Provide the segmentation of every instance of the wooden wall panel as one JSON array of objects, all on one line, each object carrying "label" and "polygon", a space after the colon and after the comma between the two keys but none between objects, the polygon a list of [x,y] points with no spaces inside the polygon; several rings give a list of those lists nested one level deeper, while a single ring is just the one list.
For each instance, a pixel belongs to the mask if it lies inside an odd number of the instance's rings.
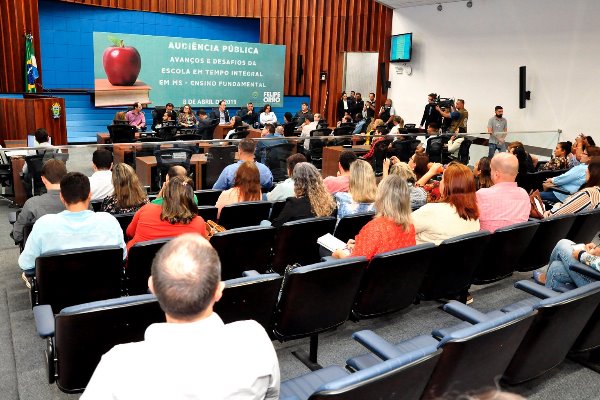
[{"label": "wooden wall panel", "polygon": [[[209,16],[261,18],[260,39],[261,43],[286,45],[286,72],[284,82],[284,94],[289,95],[307,95],[311,97],[312,110],[321,112],[327,104],[326,116],[329,121],[334,121],[336,105],[342,90],[344,66],[343,52],[379,52],[379,61],[385,63],[388,70],[392,15],[393,10],[371,0],[152,0],[61,0],[67,2],[87,5],[154,12]],[[24,28],[32,31],[35,38],[36,51],[39,55],[39,28],[37,0],[1,0],[0,5],[0,15],[6,16],[0,20],[0,92],[19,92],[23,90]],[[375,90],[379,107],[385,98],[381,91],[382,84],[379,74]],[[297,82],[298,55],[303,57],[303,77]],[[325,71],[329,74],[326,83],[319,80],[319,71]]]},{"label": "wooden wall panel", "polygon": [[[4,140],[21,140],[26,139],[28,133],[32,133],[38,128],[46,128],[52,138],[52,143],[58,145],[67,144],[65,106],[63,98],[55,97],[48,97],[36,96],[36,97],[20,99],[8,98],[0,98],[0,142],[4,143]],[[57,119],[52,118],[51,107],[57,101],[61,107],[61,116]]]}]

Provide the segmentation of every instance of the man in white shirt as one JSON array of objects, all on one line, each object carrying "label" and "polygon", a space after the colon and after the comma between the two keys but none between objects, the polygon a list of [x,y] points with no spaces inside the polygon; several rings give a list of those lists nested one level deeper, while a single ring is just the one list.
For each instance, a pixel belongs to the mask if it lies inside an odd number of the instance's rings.
[{"label": "man in white shirt", "polygon": [[280,377],[278,362],[274,348],[266,332],[257,322],[250,320],[225,324],[213,310],[214,303],[221,298],[224,286],[220,279],[220,262],[217,254],[207,240],[196,234],[186,234],[172,240],[161,249],[154,260],[149,281],[149,289],[155,294],[162,309],[165,313],[167,322],[153,324],[145,331],[145,341],[116,346],[102,357],[81,399],[237,399],[277,399],[279,395]]},{"label": "man in white shirt", "polygon": [[89,179],[91,191],[91,201],[102,200],[106,197],[112,195],[114,191],[114,188],[112,182],[112,174],[111,169],[113,161],[113,154],[109,151],[103,149],[99,149],[94,151],[92,160],[94,173]]},{"label": "man in white shirt", "polygon": [[[310,132],[318,128],[319,121],[321,120],[321,114],[315,113],[312,120],[309,115],[305,120],[303,127],[302,125],[301,137],[310,137]],[[304,140],[304,148],[307,152],[309,150],[309,146],[310,140]]]}]

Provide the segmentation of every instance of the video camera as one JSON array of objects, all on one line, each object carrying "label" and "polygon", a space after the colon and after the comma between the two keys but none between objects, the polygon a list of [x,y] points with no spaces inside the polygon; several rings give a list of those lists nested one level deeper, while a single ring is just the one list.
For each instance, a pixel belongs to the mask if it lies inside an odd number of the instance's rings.
[{"label": "video camera", "polygon": [[454,104],[454,99],[448,98],[442,98],[439,96],[438,96],[435,101],[435,104],[441,108],[442,109],[444,109],[454,107],[455,103]]}]

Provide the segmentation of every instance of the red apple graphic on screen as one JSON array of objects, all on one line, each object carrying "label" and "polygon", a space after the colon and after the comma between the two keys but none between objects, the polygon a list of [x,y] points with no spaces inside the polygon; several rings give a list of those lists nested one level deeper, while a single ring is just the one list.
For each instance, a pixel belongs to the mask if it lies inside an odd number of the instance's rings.
[{"label": "red apple graphic on screen", "polygon": [[103,66],[109,82],[113,85],[118,86],[132,86],[136,81],[141,69],[141,57],[136,48],[129,46],[125,46],[123,40],[110,37],[109,38],[114,45],[105,49],[103,56]]}]

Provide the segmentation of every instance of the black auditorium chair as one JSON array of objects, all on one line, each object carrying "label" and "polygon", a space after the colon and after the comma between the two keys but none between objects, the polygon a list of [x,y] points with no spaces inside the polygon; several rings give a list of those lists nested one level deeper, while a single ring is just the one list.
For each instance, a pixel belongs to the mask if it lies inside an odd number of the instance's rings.
[{"label": "black auditorium chair", "polygon": [[[326,147],[329,139],[327,138],[332,132],[332,130],[328,128],[320,128],[314,130],[310,132],[309,149],[308,148],[309,161],[314,164],[317,168],[321,168],[322,164],[323,151],[323,147]],[[318,137],[323,137],[323,139],[315,139]]]},{"label": "black auditorium chair", "polygon": [[280,200],[272,202],[272,205],[271,212],[269,218],[271,222],[278,217],[281,212],[286,204],[286,200]]},{"label": "black auditorium chair", "polygon": [[539,221],[539,226],[528,247],[521,257],[518,263],[517,270],[521,272],[527,272],[541,267],[547,264],[551,253],[558,241],[566,237],[576,218],[575,213],[561,216],[555,216],[543,219]]},{"label": "black auditorium chair", "polygon": [[288,178],[287,171],[287,158],[292,154],[293,150],[296,145],[292,143],[283,143],[277,145],[268,147],[265,149],[266,153],[266,165],[270,170],[273,176],[273,182],[282,182]]},{"label": "black auditorium chair", "polygon": [[127,266],[125,270],[126,286],[128,295],[133,295],[144,294],[148,293],[148,279],[151,274],[151,268],[153,259],[162,246],[168,242],[171,238],[165,238],[141,242],[137,243],[130,247],[128,253]]},{"label": "black auditorium chair", "polygon": [[36,306],[33,311],[38,334],[47,340],[45,354],[49,384],[56,382],[58,388],[64,392],[70,393],[83,392],[102,356],[116,345],[143,340],[146,328],[153,323],[165,322],[165,316],[153,294],[137,296],[124,297],[76,305],[62,309],[57,315],[53,315],[52,309],[47,306]]},{"label": "black auditorium chair", "polygon": [[286,266],[295,264],[306,265],[320,261],[319,246],[316,239],[326,234],[333,233],[336,221],[336,217],[323,217],[321,218],[311,218],[288,222],[284,224],[278,230],[274,250],[273,270],[278,273],[284,273]]},{"label": "black auditorium chair", "polygon": [[286,123],[283,125],[284,129],[284,136],[287,137],[293,136],[297,136],[296,132],[295,134],[295,129],[296,123],[292,121],[293,122]]},{"label": "black auditorium chair", "polygon": [[588,210],[578,213],[570,230],[566,237],[576,243],[590,243],[600,231],[600,208],[592,210]]},{"label": "black auditorium chair", "polygon": [[126,231],[128,227],[132,220],[135,213],[124,213],[122,214],[116,214],[112,215],[117,219],[122,229],[125,242],[129,239],[126,234]]},{"label": "black auditorium chair", "polygon": [[397,140],[392,142],[392,148],[388,152],[396,156],[400,161],[408,163],[409,159],[414,153],[416,148],[421,142],[416,139],[410,139],[408,138],[404,140]]},{"label": "black auditorium chair", "polygon": [[503,308],[503,312],[510,312],[516,308],[527,306],[532,306],[537,312],[536,318],[520,345],[511,362],[504,373],[503,381],[509,384],[514,385],[539,377],[562,362],[574,344],[600,303],[600,282],[595,282],[564,293],[559,294],[532,281],[521,281],[514,283],[516,287],[534,296]]},{"label": "black auditorium chair", "polygon": [[523,174],[519,174],[516,179],[517,184],[528,192],[532,190],[543,190],[542,184],[546,179],[554,177],[563,174],[569,170],[555,170],[553,171],[542,171],[530,173]]},{"label": "black auditorium chair", "polygon": [[41,171],[43,166],[44,160],[45,155],[33,155],[29,156],[25,156],[24,159],[27,166],[27,174],[23,174],[23,180],[25,188],[27,192],[27,197],[35,196],[43,194],[46,190],[41,178]]},{"label": "black auditorium chair", "polygon": [[214,206],[216,203],[219,197],[223,190],[215,189],[204,189],[200,190],[193,191],[198,201],[198,206]]},{"label": "black auditorium chair", "polygon": [[350,215],[345,216],[339,220],[335,229],[333,236],[334,236],[345,243],[350,239],[354,239],[359,232],[367,223],[373,219],[375,213],[371,212],[367,212],[363,213],[358,213]]},{"label": "black auditorium chair", "polygon": [[172,148],[168,149],[162,149],[155,151],[154,156],[155,154],[157,165],[156,164],[157,187],[161,188],[166,175],[170,167],[178,165],[184,167],[188,173],[188,176],[192,177],[191,168],[191,158],[193,153],[190,149],[184,148]]},{"label": "black auditorium chair", "polygon": [[383,139],[374,144],[374,149],[373,156],[370,161],[376,176],[381,176],[383,173],[383,162],[387,155],[387,149],[389,145],[392,141],[391,139],[383,138]]},{"label": "black auditorium chair", "polygon": [[213,206],[199,206],[198,209],[198,215],[203,218],[206,223],[209,219],[215,222],[217,221],[218,210],[217,207]]},{"label": "black auditorium chair", "polygon": [[434,254],[427,270],[426,276],[419,291],[422,299],[429,300],[445,298],[459,298],[464,304],[476,269],[480,261],[483,250],[490,238],[490,233],[486,231],[479,231],[444,240],[438,247]]},{"label": "black auditorium chair", "polygon": [[206,168],[203,168],[206,174],[202,181],[206,188],[212,188],[218,179],[223,169],[227,166],[235,162],[235,154],[237,151],[237,146],[212,146],[208,148]]},{"label": "black auditorium chair", "polygon": [[124,124],[119,124],[115,125],[108,125],[107,127],[109,134],[111,144],[124,143],[133,143],[135,140],[135,134],[137,130],[135,126]]},{"label": "black auditorium chair", "polygon": [[407,307],[414,303],[419,289],[427,271],[426,267],[437,249],[432,242],[415,246],[378,254],[370,262],[363,277],[352,308],[352,319],[356,320],[373,317],[397,311]]},{"label": "black auditorium chair", "polygon": [[363,331],[355,333],[353,337],[373,353],[351,358],[347,363],[350,368],[361,371],[380,364],[382,361],[409,354],[419,354],[419,351],[430,351],[431,345],[443,350],[421,398],[426,400],[443,398],[447,392],[461,393],[496,387],[497,379],[505,370],[521,341],[531,325],[536,314],[531,307],[523,307],[509,313],[494,311],[484,314],[453,300],[444,306],[444,310],[454,314],[458,313],[471,322],[433,331],[431,335],[421,335],[393,345],[372,331]]},{"label": "black auditorium chair", "polygon": [[312,370],[319,369],[317,357],[318,349],[318,335],[342,324],[348,319],[361,277],[367,264],[366,257],[355,257],[341,260],[335,260],[294,268],[286,274],[282,288],[281,296],[276,308],[273,326],[273,333],[278,340],[283,341],[310,337],[310,353],[308,357],[302,350],[292,353]]},{"label": "black auditorium chair", "polygon": [[50,252],[36,258],[35,269],[31,290],[32,306],[46,304],[50,305],[55,313],[59,312],[62,308],[82,303],[119,297],[122,292],[123,250],[118,246],[102,246]]},{"label": "black auditorium chair", "polygon": [[470,146],[474,143],[470,140],[466,138],[464,138],[463,142],[461,142],[458,153],[458,154],[457,158],[451,155],[448,156],[449,160],[447,161],[457,161],[465,165],[468,165],[470,158]]},{"label": "black auditorium chair", "polygon": [[225,323],[244,320],[255,320],[264,327],[267,332],[271,332],[271,321],[283,279],[279,274],[257,274],[249,276],[226,280],[223,296],[214,306],[214,310]]},{"label": "black auditorium chair", "polygon": [[[571,348],[569,354],[570,358],[587,367],[599,373],[600,373],[600,306],[598,306],[592,315],[584,328]],[[587,277],[594,281],[600,281],[600,272],[588,266],[579,264],[570,266],[570,269]]]},{"label": "black auditorium chair", "polygon": [[263,201],[257,201],[253,202],[243,202],[224,206],[221,210],[219,220],[219,224],[223,226],[227,229],[259,225],[262,220],[268,220],[271,207],[271,203]]},{"label": "black auditorium chair", "polygon": [[474,283],[479,285],[486,284],[498,281],[512,275],[517,266],[519,260],[528,247],[539,226],[538,221],[527,221],[525,222],[512,225],[497,230],[491,235],[490,240],[486,246],[474,275]]},{"label": "black auditorium chair", "polygon": [[271,252],[274,245],[276,229],[273,227],[252,226],[230,229],[223,232],[215,233],[211,238],[211,244],[217,252],[221,261],[221,274],[223,280],[241,277],[243,272],[249,270],[257,270],[260,272],[264,272],[268,270],[272,262]]},{"label": "black auditorium chair", "polygon": [[103,200],[93,200],[95,201],[91,201],[90,203],[94,212],[99,212],[101,209],[101,205],[102,207]]},{"label": "black auditorium chair", "polygon": [[[235,132],[230,135],[229,134],[229,139],[234,140],[240,140],[246,138],[250,132],[249,129],[248,129],[244,127],[240,127],[238,128],[236,128]],[[239,128],[241,128],[243,129],[239,129]]]},{"label": "black auditorium chair", "polygon": [[437,363],[442,352],[434,346],[424,349],[420,349],[418,354],[411,353],[396,357],[362,370],[350,374],[348,370],[339,366],[330,366],[281,382],[280,399],[311,400],[335,400],[380,399],[409,400],[419,399]]},{"label": "black auditorium chair", "polygon": [[170,141],[174,140],[175,136],[177,135],[178,127],[173,125],[168,125],[158,129],[156,131],[159,138],[165,141]]},{"label": "black auditorium chair", "polygon": [[448,143],[450,137],[446,135],[441,135],[437,136],[433,136],[427,139],[427,145],[426,152],[429,157],[430,162],[434,162],[441,163],[443,158],[444,144]]}]

